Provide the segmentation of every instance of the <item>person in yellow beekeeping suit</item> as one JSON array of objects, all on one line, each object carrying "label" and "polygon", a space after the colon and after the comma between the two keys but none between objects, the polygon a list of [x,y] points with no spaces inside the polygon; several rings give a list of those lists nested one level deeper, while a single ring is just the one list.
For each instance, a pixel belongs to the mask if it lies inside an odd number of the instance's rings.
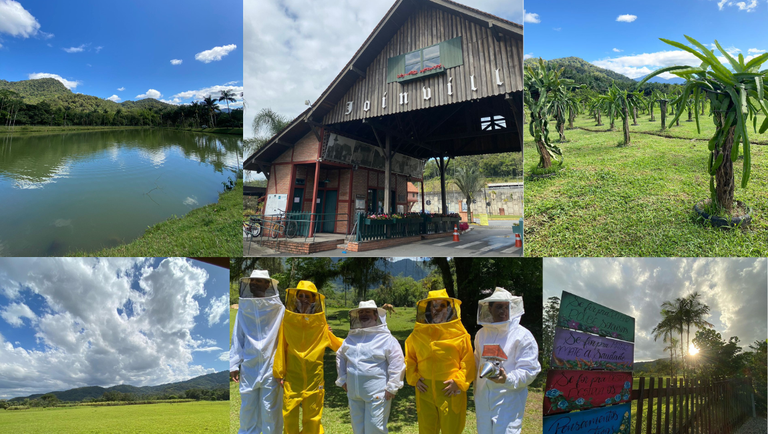
[{"label": "person in yellow beekeeping suit", "polygon": [[[273,374],[284,387],[283,404],[284,434],[324,434],[321,420],[325,391],[323,367],[323,358],[326,347],[330,348],[335,352],[341,345],[343,341],[335,336],[330,330],[326,322],[324,296],[318,292],[314,284],[309,281],[300,281],[296,288],[287,289],[286,300],[286,310],[279,333],[273,369]],[[302,430],[299,429],[299,413],[302,408]]]},{"label": "person in yellow beekeeping suit", "polygon": [[443,289],[438,291],[429,291],[428,298],[418,302],[416,322],[412,334],[407,338],[405,347],[406,379],[409,384],[416,387],[416,397],[419,428],[420,434],[446,434],[461,433],[465,425],[467,398],[466,393],[475,376],[475,361],[470,337],[460,320],[460,300],[448,297],[447,291]]}]

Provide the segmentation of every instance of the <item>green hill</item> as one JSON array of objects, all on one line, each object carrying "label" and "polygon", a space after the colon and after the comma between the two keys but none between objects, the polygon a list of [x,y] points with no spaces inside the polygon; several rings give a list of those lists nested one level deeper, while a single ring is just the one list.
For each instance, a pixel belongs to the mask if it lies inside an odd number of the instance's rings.
[{"label": "green hill", "polygon": [[119,103],[89,95],[74,93],[57,80],[53,78],[42,78],[12,82],[0,80],[0,90],[9,90],[17,93],[26,104],[38,104],[45,101],[52,109],[60,107],[82,112],[99,111],[115,112],[119,109],[127,110],[140,109],[155,109],[162,110],[175,108],[175,106],[150,98],[134,101],[126,101]]},{"label": "green hill", "polygon": [[[613,82],[620,88],[628,89],[636,87],[639,82],[635,80],[610,70],[596,66],[578,57],[565,57],[551,60],[546,60],[547,64],[558,69],[564,68],[561,77],[574,80],[578,84],[586,84],[588,88],[598,91],[600,93],[606,93]],[[670,87],[675,84],[663,83],[645,83],[642,88],[645,89],[655,89],[657,88],[663,92],[668,92]],[[529,58],[524,61],[525,66],[538,64],[538,58]]]},{"label": "green hill", "polygon": [[[202,389],[211,390],[229,387],[229,376],[228,371],[222,371],[193,378],[182,382],[162,384],[163,385],[138,387],[129,385],[119,385],[106,388],[98,386],[92,386],[72,389],[64,391],[57,391],[51,392],[61,401],[66,401],[75,402],[87,399],[93,399],[101,397],[105,392],[112,391],[124,393],[130,393],[140,396],[163,394],[180,394],[189,389]],[[25,397],[17,397],[8,401],[22,401],[25,399],[34,399],[39,398],[45,394],[35,394]]]}]

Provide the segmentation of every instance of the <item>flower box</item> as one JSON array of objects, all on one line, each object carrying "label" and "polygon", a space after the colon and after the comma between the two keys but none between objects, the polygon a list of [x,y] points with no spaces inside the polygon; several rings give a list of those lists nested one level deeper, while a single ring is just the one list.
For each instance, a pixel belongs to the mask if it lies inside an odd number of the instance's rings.
[{"label": "flower box", "polygon": [[441,65],[437,68],[422,72],[418,72],[415,74],[400,74],[397,79],[397,82],[401,83],[415,80],[439,74],[445,73],[446,69]]},{"label": "flower box", "polygon": [[370,219],[366,218],[365,220],[365,224],[368,225],[390,225],[396,223],[391,219]]}]

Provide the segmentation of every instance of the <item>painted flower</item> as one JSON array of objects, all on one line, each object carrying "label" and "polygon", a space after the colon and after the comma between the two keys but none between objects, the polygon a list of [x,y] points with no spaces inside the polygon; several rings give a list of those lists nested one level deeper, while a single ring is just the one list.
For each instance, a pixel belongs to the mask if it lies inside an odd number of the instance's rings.
[{"label": "painted flower", "polygon": [[619,336],[618,333],[614,332],[612,333],[612,337],[617,338]]},{"label": "painted flower", "polygon": [[568,405],[567,401],[563,400],[558,403],[558,408],[563,409],[567,409]]},{"label": "painted flower", "polygon": [[629,398],[629,394],[624,394],[623,397],[624,400],[628,400]]},{"label": "painted flower", "polygon": [[574,402],[578,405],[582,405],[585,401],[583,398],[579,398]]},{"label": "painted flower", "polygon": [[600,327],[594,326],[589,330],[594,333],[599,333],[600,329],[598,328]]},{"label": "painted flower", "polygon": [[629,416],[629,412],[625,412],[624,416],[627,417]]},{"label": "painted flower", "polygon": [[628,381],[624,383],[624,387],[625,389],[629,389],[631,387],[631,383]]},{"label": "painted flower", "polygon": [[547,391],[545,395],[549,398],[554,398],[561,394],[562,393],[558,390],[556,389],[552,389],[548,391]]},{"label": "painted flower", "polygon": [[571,328],[575,329],[579,327],[580,324],[578,322],[571,320],[569,321],[568,322],[568,327]]},{"label": "painted flower", "polygon": [[606,399],[605,403],[607,404],[611,404],[612,402],[612,398],[607,398],[609,399]]},{"label": "painted flower", "polygon": [[621,401],[621,395],[617,395],[614,397],[614,401],[617,402]]}]

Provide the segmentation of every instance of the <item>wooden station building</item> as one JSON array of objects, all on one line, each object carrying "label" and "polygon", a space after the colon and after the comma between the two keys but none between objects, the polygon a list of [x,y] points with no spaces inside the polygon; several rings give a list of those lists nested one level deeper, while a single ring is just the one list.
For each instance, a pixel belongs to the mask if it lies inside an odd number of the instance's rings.
[{"label": "wooden station building", "polygon": [[348,233],[357,212],[401,212],[408,209],[408,181],[422,181],[424,163],[434,157],[441,172],[443,213],[447,212],[445,197],[445,169],[451,158],[458,156],[522,151],[523,29],[521,25],[449,0],[397,0],[347,64],[316,101],[244,162],[244,169],[264,173],[268,179],[265,215],[282,211],[311,213],[312,218],[323,214],[318,223],[310,226],[310,231]]}]

